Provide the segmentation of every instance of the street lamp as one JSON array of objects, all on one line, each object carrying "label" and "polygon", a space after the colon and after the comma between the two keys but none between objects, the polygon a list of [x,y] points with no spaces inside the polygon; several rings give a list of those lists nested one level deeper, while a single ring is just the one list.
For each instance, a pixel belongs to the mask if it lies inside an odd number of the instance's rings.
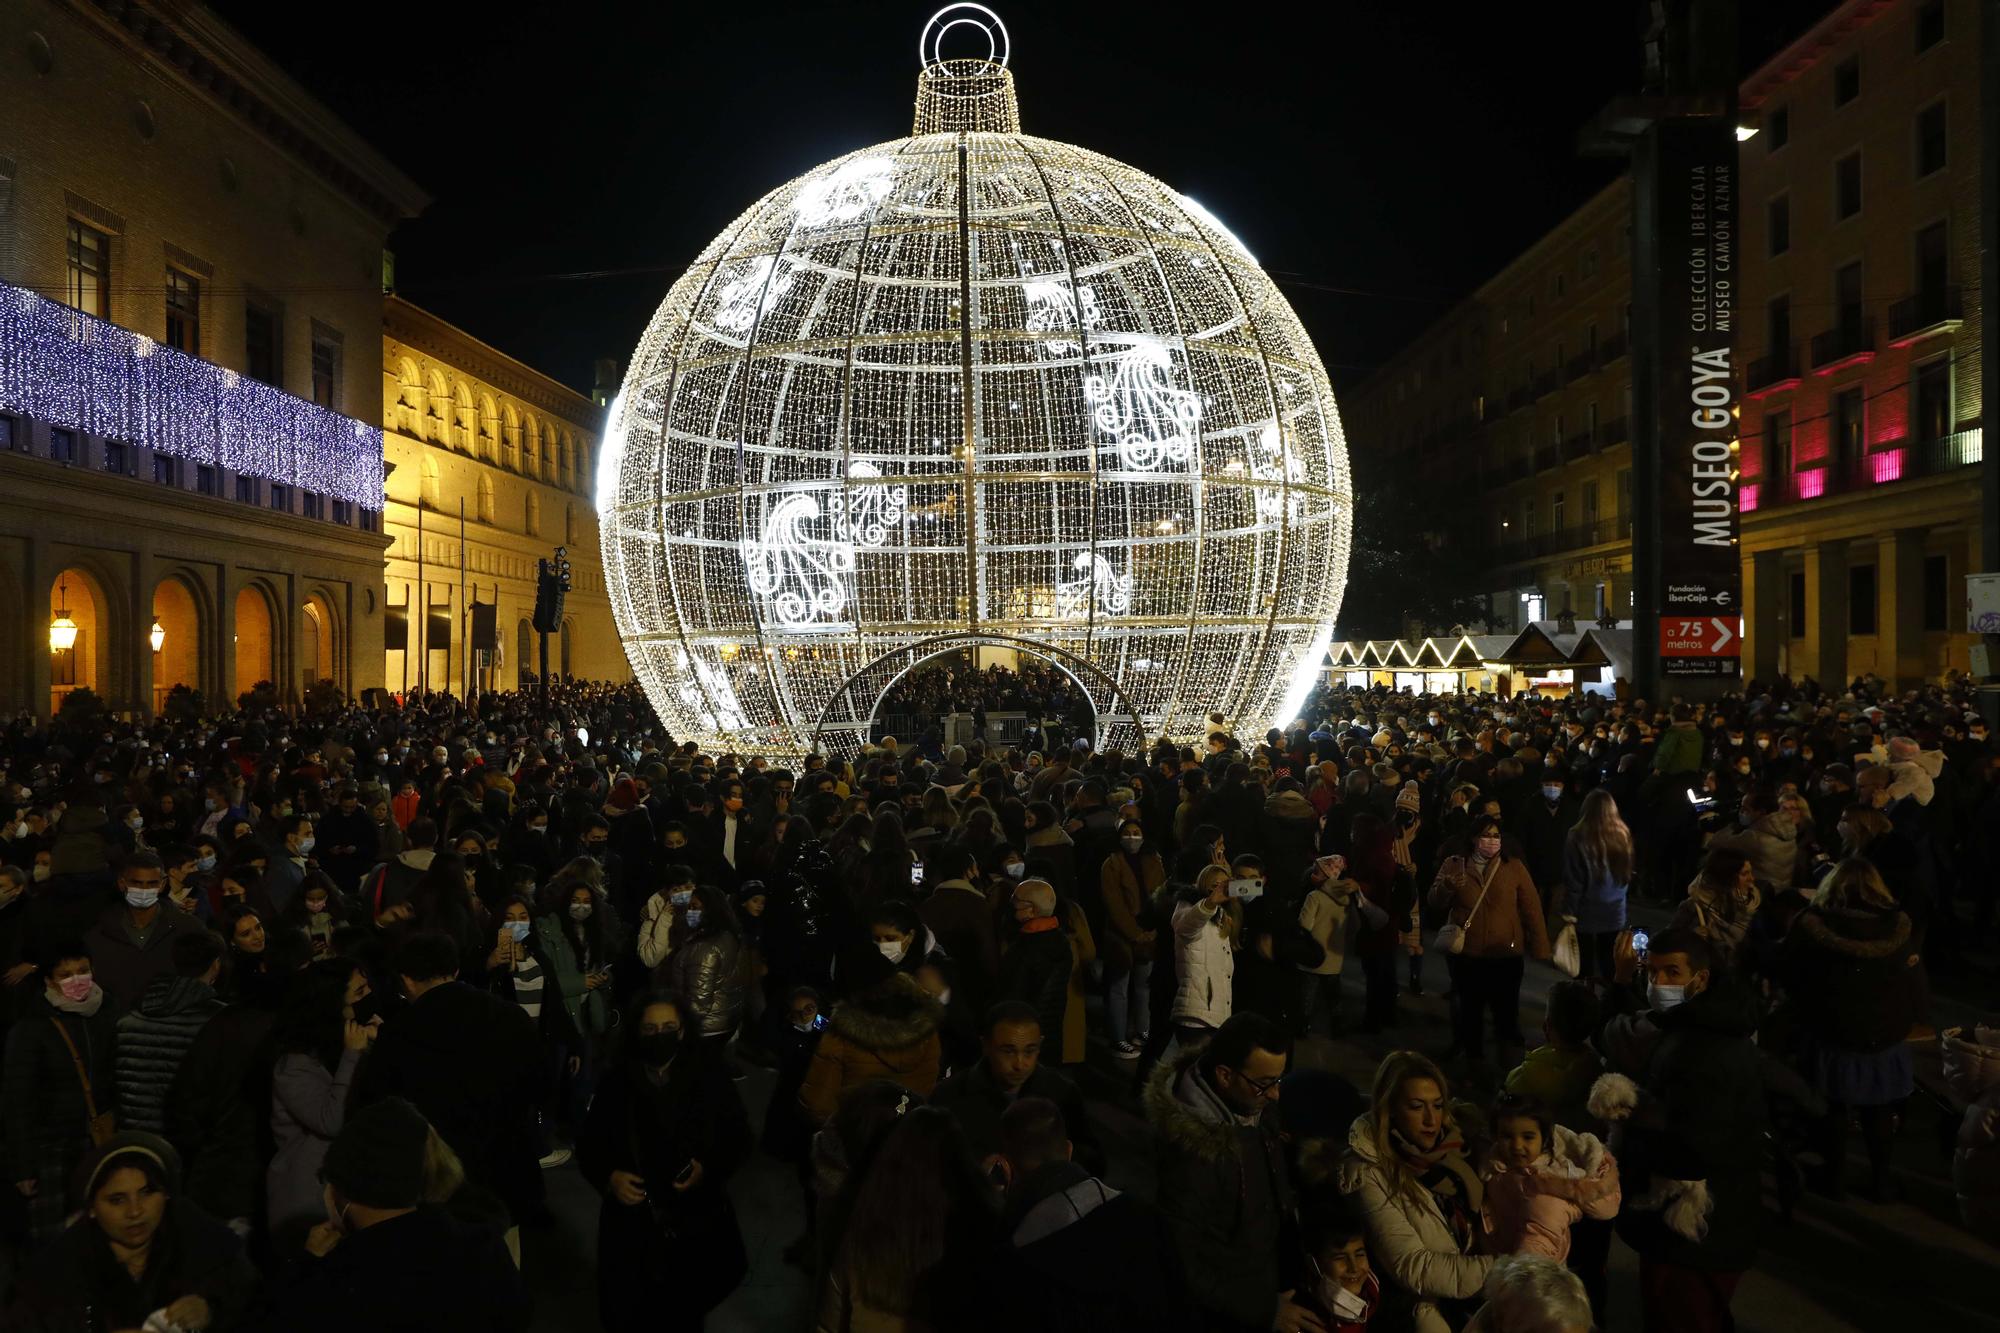
[{"label": "street lamp", "polygon": [[49,626],[48,636],[51,653],[63,653],[73,649],[78,636],[78,626],[68,613],[66,602],[66,578],[59,583],[58,609]]},{"label": "street lamp", "polygon": [[161,623],[156,619],[151,626],[149,637],[152,650],[156,655],[162,651],[166,633]]}]

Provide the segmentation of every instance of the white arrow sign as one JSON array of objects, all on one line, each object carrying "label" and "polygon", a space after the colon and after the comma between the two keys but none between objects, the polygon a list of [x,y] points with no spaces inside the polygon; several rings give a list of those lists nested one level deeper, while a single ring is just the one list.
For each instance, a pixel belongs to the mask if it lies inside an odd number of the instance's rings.
[{"label": "white arrow sign", "polygon": [[1732,641],[1735,635],[1728,622],[1720,618],[1713,618],[1711,623],[1715,626],[1719,635],[1710,648],[1711,653],[1721,653],[1725,646]]}]

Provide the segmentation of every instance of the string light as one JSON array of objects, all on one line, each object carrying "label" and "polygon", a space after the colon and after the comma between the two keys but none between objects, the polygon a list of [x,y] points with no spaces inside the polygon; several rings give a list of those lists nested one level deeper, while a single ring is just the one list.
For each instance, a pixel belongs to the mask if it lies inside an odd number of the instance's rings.
[{"label": "string light", "polygon": [[369,425],[20,288],[0,282],[0,410],[17,412],[57,427],[86,432],[245,475],[279,482],[378,512],[384,505],[382,431]]},{"label": "string light", "polygon": [[1352,522],[1351,480],[1342,428],[1323,366],[1293,312],[1247,249],[1209,210],[1137,170],[1083,149],[1022,134],[999,20],[976,5],[942,12],[929,31],[985,27],[997,56],[946,61],[928,34],[913,137],[852,152],[770,192],[721,235],[674,285],[643,335],[610,415],[596,493],[614,615],[636,673],[674,734],[735,751],[792,754],[814,743],[852,754],[888,681],[935,650],[991,641],[1054,661],[1089,691],[1109,743],[1199,735],[1211,710],[1246,728],[1286,721],[1319,673],[1345,581]]}]

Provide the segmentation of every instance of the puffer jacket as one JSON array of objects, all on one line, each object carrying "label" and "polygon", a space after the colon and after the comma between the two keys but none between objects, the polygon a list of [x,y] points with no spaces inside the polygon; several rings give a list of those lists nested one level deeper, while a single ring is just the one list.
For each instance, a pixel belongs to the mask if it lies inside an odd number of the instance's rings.
[{"label": "puffer jacket", "polygon": [[566,918],[555,913],[545,913],[534,918],[532,927],[536,941],[536,954],[542,961],[556,997],[560,999],[571,1030],[585,1040],[608,1030],[611,1020],[609,988],[588,988],[574,948],[564,928]]},{"label": "puffer jacket", "polygon": [[1120,976],[1130,969],[1134,961],[1150,961],[1154,957],[1157,942],[1153,932],[1140,924],[1139,915],[1165,881],[1167,871],[1158,853],[1146,851],[1134,860],[1121,850],[1105,857],[1099,874],[1106,926],[1099,948],[1108,973]]},{"label": "puffer jacket", "polygon": [[201,1028],[225,1007],[212,986],[196,978],[165,976],[156,979],[144,994],[137,1008],[117,1021],[115,1072],[119,1128],[163,1134],[165,1129],[165,1101],[168,1088]]},{"label": "puffer jacket", "polygon": [[1949,1028],[1942,1035],[1944,1079],[1955,1096],[1969,1103],[1958,1131],[1952,1167],[1953,1184],[1964,1226],[1989,1244],[2000,1244],[2000,1028]]},{"label": "puffer jacket", "polygon": [[1758,819],[1746,829],[1717,835],[1710,843],[1710,851],[1725,849],[1737,851],[1750,861],[1756,881],[1765,892],[1792,888],[1797,859],[1797,828],[1790,816],[1780,812],[1774,812]]},{"label": "puffer jacket", "polygon": [[734,1031],[741,1019],[745,999],[744,950],[741,938],[730,930],[697,935],[681,944],[668,959],[665,976],[669,989],[684,1002],[691,1014],[698,1018],[700,1036],[721,1037]]},{"label": "puffer jacket", "polygon": [[1177,987],[1171,1013],[1174,1023],[1219,1028],[1233,1013],[1234,946],[1227,926],[1226,907],[1211,907],[1202,900],[1180,902],[1173,910],[1172,923],[1176,943]]},{"label": "puffer jacket", "polygon": [[1780,974],[1802,1023],[1823,1043],[1844,1051],[1877,1053],[1902,1043],[1921,1019],[1924,985],[1922,964],[1912,946],[1910,917],[1896,910],[1858,912],[1808,908],[1795,919],[1782,944]]},{"label": "puffer jacket", "polygon": [[1156,1136],[1156,1196],[1202,1328],[1270,1329],[1285,1274],[1280,1270],[1281,1240],[1288,1231],[1295,1211],[1274,1111],[1268,1111],[1248,1125],[1235,1116],[1199,1072],[1200,1047],[1158,1067],[1146,1083],[1142,1097],[1144,1113]]},{"label": "puffer jacket", "polygon": [[1519,1171],[1496,1162],[1490,1166],[1480,1213],[1488,1251],[1494,1254],[1538,1254],[1564,1263],[1570,1250],[1572,1224],[1584,1217],[1605,1221],[1617,1216],[1622,1196],[1616,1161],[1598,1137],[1556,1126],[1547,1161]]},{"label": "puffer jacket", "polygon": [[1527,954],[1546,961],[1551,952],[1540,898],[1524,861],[1504,854],[1493,867],[1490,882],[1483,885],[1469,858],[1455,856],[1445,859],[1430,892],[1431,907],[1448,911],[1450,919],[1465,928],[1464,956],[1487,958],[1517,958]]},{"label": "puffer jacket", "polygon": [[835,1007],[814,1054],[799,1093],[799,1107],[812,1125],[824,1124],[833,1114],[844,1091],[870,1079],[886,1079],[927,1098],[938,1082],[942,1044],[939,1033],[945,1009],[910,976],[898,972],[879,986],[849,997]]},{"label": "puffer jacket", "polygon": [[1573,828],[1566,834],[1563,851],[1561,884],[1551,910],[1576,917],[1576,930],[1589,935],[1623,930],[1626,923],[1628,885],[1617,881],[1608,867],[1595,864],[1585,852],[1577,830]]},{"label": "puffer jacket", "polygon": [[1337,1175],[1340,1193],[1351,1198],[1364,1219],[1370,1255],[1380,1274],[1415,1297],[1413,1317],[1415,1333],[1448,1333],[1449,1325],[1435,1303],[1440,1299],[1472,1299],[1479,1295],[1493,1263],[1492,1256],[1460,1253],[1451,1228],[1428,1189],[1401,1183],[1399,1166],[1379,1160],[1369,1115],[1354,1121]]}]

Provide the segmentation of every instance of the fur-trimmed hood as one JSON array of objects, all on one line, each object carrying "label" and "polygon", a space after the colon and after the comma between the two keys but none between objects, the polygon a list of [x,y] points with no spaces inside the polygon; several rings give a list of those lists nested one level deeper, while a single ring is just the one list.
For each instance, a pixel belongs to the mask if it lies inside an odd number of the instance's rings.
[{"label": "fur-trimmed hood", "polygon": [[1317,821],[1319,813],[1302,793],[1293,791],[1280,791],[1271,795],[1263,802],[1263,813],[1266,817],[1289,819]]},{"label": "fur-trimmed hood", "polygon": [[897,1050],[916,1046],[937,1032],[944,1018],[944,1008],[909,975],[899,972],[880,985],[839,1002],[829,1018],[829,1031],[863,1048],[875,1050]]},{"label": "fur-trimmed hood", "polygon": [[1858,959],[1878,959],[1898,956],[1907,951],[1911,935],[1911,922],[1907,915],[1899,911],[1852,911],[1813,907],[1801,913],[1790,928],[1813,947]]},{"label": "fur-trimmed hood", "polygon": [[[1893,801],[1912,796],[1919,806],[1929,806],[1935,793],[1934,776],[1942,771],[1942,751],[1920,752],[1916,760],[1891,762],[1888,766],[1891,776],[1889,795]],[[1935,755],[1936,759],[1929,765],[1925,762],[1925,755]]]},{"label": "fur-trimmed hood", "polygon": [[1489,1189],[1517,1187],[1525,1194],[1553,1195],[1581,1205],[1596,1201],[1619,1187],[1616,1165],[1604,1143],[1593,1134],[1576,1132],[1558,1125],[1555,1129],[1548,1161],[1519,1171],[1495,1160],[1490,1166]]},{"label": "fur-trimmed hood", "polygon": [[1247,1127],[1206,1083],[1196,1067],[1203,1050],[1201,1046],[1179,1053],[1173,1062],[1156,1068],[1148,1080],[1141,1098],[1145,1117],[1163,1141],[1212,1163],[1232,1159],[1238,1154],[1239,1132]]}]

